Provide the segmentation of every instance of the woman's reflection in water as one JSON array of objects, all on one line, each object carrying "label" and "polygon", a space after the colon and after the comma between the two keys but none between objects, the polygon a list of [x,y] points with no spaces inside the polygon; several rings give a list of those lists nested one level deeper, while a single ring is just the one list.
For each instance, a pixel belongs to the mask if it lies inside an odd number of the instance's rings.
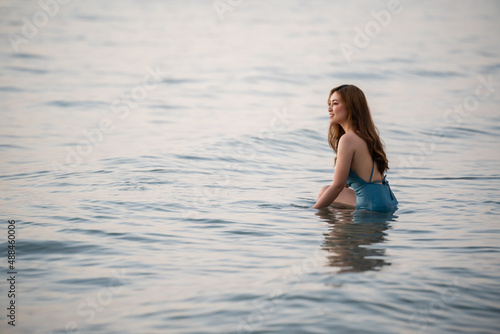
[{"label": "woman's reflection in water", "polygon": [[321,210],[316,213],[318,215],[329,224],[329,233],[324,233],[325,239],[322,248],[330,253],[327,257],[329,266],[341,268],[338,273],[351,272],[361,272],[369,270],[379,270],[386,265],[390,265],[384,258],[386,250],[378,245],[373,248],[373,245],[384,242],[386,235],[385,231],[391,227],[390,222],[395,220],[396,216],[391,213],[381,213],[329,207]]}]

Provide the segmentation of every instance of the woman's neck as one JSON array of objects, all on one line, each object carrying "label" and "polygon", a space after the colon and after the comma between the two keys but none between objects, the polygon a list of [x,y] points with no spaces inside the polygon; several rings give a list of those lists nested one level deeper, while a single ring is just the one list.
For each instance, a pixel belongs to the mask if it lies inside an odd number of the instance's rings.
[{"label": "woman's neck", "polygon": [[341,126],[345,133],[349,132],[352,128],[352,125],[350,123],[346,122],[347,123],[339,124]]}]

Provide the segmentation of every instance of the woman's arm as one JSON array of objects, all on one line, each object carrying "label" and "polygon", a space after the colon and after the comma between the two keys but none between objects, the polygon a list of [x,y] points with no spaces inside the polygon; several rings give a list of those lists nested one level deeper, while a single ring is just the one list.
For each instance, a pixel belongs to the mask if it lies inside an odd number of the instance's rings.
[{"label": "woman's arm", "polygon": [[350,169],[355,149],[354,141],[350,133],[346,133],[340,138],[337,153],[337,161],[332,185],[326,190],[316,203],[313,208],[317,209],[330,206],[344,188]]}]

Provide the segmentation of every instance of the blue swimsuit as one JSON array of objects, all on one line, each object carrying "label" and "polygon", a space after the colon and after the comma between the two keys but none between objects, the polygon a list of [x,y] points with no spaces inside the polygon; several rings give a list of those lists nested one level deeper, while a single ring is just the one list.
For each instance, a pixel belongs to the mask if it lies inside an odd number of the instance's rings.
[{"label": "blue swimsuit", "polygon": [[361,178],[351,169],[347,179],[346,184],[355,191],[356,197],[356,209],[361,210],[365,210],[381,212],[392,212],[396,210],[398,202],[391,190],[385,175],[382,181],[371,181],[373,174],[374,166],[375,162],[373,162],[372,169],[369,181],[368,183]]}]

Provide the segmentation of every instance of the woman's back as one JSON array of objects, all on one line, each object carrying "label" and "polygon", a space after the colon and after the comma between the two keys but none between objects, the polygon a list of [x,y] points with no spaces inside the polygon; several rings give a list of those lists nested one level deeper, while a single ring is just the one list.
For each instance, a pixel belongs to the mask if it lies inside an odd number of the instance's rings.
[{"label": "woman's back", "polygon": [[[367,182],[369,180],[371,173],[373,160],[369,152],[367,144],[363,139],[353,132],[349,131],[348,133],[344,134],[345,138],[351,141],[355,147],[355,151],[352,160],[351,165],[351,169],[360,177]],[[372,181],[379,181],[383,179],[383,175],[378,170],[377,166],[375,166],[372,177]]]},{"label": "woman's back", "polygon": [[387,180],[379,171],[374,161],[369,152],[368,147],[365,141],[353,132],[348,132],[344,135],[354,146],[354,154],[351,162],[351,166],[346,185],[353,189],[356,195],[356,208],[359,210],[366,210],[382,212],[390,212],[396,210],[398,202],[391,190]]}]

